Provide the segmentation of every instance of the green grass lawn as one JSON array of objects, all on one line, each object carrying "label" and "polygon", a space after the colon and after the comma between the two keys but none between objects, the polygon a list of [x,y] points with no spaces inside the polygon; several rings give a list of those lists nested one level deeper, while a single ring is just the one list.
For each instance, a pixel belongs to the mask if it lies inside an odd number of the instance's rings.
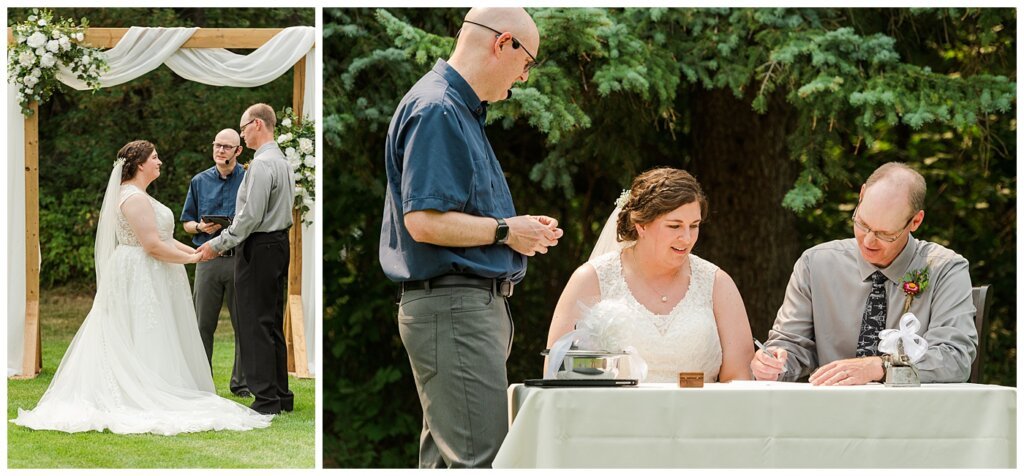
[{"label": "green grass lawn", "polygon": [[[10,468],[308,468],[314,467],[315,435],[314,380],[289,378],[289,387],[295,395],[295,411],[277,416],[269,428],[241,432],[229,431],[192,433],[173,436],[143,435],[116,435],[108,431],[70,434],[54,431],[33,431],[8,422],[8,464]],[[37,378],[28,380],[8,380],[8,421],[16,416],[18,408],[32,409],[46,389],[60,360],[91,305],[92,295],[59,290],[43,292],[40,308],[42,327],[43,371]],[[234,347],[231,325],[226,312],[221,317],[215,337],[213,362],[214,380],[219,395],[247,405],[253,400],[234,397],[228,390]]]}]

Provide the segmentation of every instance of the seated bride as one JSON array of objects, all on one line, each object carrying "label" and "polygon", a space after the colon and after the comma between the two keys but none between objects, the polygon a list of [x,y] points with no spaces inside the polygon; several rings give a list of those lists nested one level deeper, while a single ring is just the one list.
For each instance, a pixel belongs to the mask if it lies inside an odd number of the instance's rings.
[{"label": "seated bride", "polygon": [[749,365],[753,355],[751,331],[742,299],[735,284],[728,274],[713,264],[693,254],[702,221],[707,217],[707,201],[696,179],[686,171],[666,167],[649,170],[634,179],[631,190],[625,194],[605,226],[591,259],[576,270],[561,294],[549,328],[548,349],[573,329],[586,314],[601,304],[614,300],[622,315],[609,322],[618,329],[604,329],[619,336],[618,341],[635,349],[649,368],[645,382],[677,382],[679,372],[703,372],[705,382],[751,379]]}]

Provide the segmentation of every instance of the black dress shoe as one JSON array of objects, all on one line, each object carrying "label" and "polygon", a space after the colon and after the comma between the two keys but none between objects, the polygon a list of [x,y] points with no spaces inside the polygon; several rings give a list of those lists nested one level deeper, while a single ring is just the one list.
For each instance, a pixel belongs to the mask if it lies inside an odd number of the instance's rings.
[{"label": "black dress shoe", "polygon": [[252,397],[252,393],[250,391],[246,390],[241,390],[237,392],[234,392],[234,396],[235,395],[242,398],[250,398]]}]

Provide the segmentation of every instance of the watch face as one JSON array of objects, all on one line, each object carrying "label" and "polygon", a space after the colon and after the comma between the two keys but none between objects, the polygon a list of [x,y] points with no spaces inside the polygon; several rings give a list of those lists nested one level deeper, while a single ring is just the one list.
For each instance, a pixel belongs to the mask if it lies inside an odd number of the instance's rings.
[{"label": "watch face", "polygon": [[503,224],[498,226],[496,233],[497,237],[497,241],[500,243],[503,243],[508,240],[509,230],[508,226]]}]

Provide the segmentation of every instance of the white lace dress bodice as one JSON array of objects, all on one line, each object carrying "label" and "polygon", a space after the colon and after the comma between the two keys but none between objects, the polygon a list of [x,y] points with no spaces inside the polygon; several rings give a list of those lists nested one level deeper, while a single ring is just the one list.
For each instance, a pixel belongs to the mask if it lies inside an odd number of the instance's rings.
[{"label": "white lace dress bodice", "polygon": [[689,256],[691,275],[689,287],[685,295],[667,315],[661,315],[651,312],[634,297],[623,275],[621,259],[621,252],[611,252],[596,258],[590,263],[596,270],[599,280],[601,299],[621,299],[632,312],[633,318],[625,321],[630,328],[622,330],[627,343],[635,348],[648,365],[648,375],[645,382],[677,382],[679,372],[703,372],[705,382],[716,382],[722,362],[722,349],[713,310],[713,288],[717,266],[693,254]]},{"label": "white lace dress bodice", "polygon": [[120,207],[131,196],[141,194],[146,196],[154,210],[159,238],[164,241],[173,239],[174,223],[174,214],[169,208],[133,185],[122,185],[117,213],[117,226],[115,233],[118,245],[140,246],[138,239],[131,228]]}]

